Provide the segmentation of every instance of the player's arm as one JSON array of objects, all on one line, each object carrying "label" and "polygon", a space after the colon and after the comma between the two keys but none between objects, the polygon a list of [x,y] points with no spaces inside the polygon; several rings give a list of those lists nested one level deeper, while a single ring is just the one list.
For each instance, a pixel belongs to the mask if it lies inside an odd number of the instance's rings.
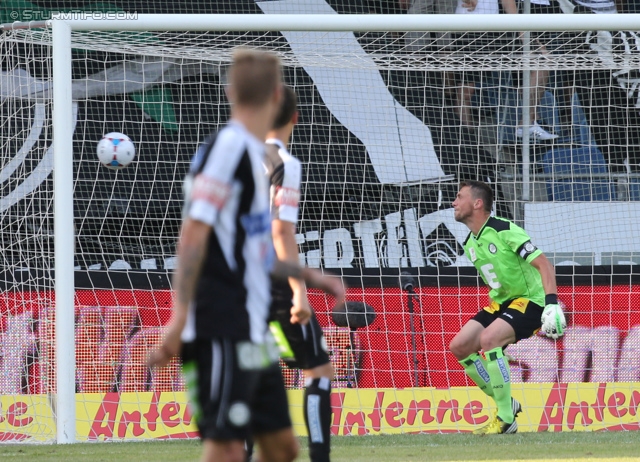
[{"label": "player's arm", "polygon": [[625,1],[623,0],[615,0],[614,2],[616,6],[616,9],[618,13],[628,12],[626,9]]},{"label": "player's arm", "polygon": [[[298,263],[298,247],[295,238],[295,224],[288,221],[278,219],[274,219],[272,223],[272,233],[273,243],[278,259],[294,264]],[[307,324],[311,316],[311,309],[308,302],[305,283],[302,280],[291,277],[288,280],[293,293],[293,305],[291,311],[291,323]]]},{"label": "player's arm", "polygon": [[[274,213],[274,218],[272,224],[272,238],[275,250],[279,260],[285,261],[294,264],[299,264],[298,248],[295,238],[296,225],[299,214],[299,203],[302,174],[302,167],[300,162],[290,157],[285,157],[280,167],[275,169],[270,178],[272,186],[271,206]],[[292,290],[293,296],[291,311],[291,323],[307,324],[312,314],[307,297],[305,282],[295,278],[289,278],[289,284]]]},{"label": "player's arm", "polygon": [[477,4],[478,0],[462,0],[462,7],[464,7],[467,11],[471,12],[474,11],[477,6]]},{"label": "player's arm", "polygon": [[515,0],[501,0],[501,2],[503,9],[506,14],[518,14],[518,8],[516,4]]},{"label": "player's arm", "polygon": [[529,263],[540,272],[543,286],[545,293],[545,305],[541,319],[542,325],[542,330],[548,337],[556,339],[563,335],[567,326],[564,314],[558,302],[555,269],[551,263],[544,254],[541,254],[534,259]]},{"label": "player's arm", "polygon": [[320,289],[335,298],[336,305],[344,302],[345,298],[345,290],[339,278],[324,275],[321,271],[305,267],[300,267],[297,263],[293,263],[288,261],[277,260],[272,270],[272,276],[282,279],[294,278],[305,282],[307,286]]},{"label": "player's arm", "polygon": [[210,225],[187,217],[183,225],[177,252],[178,265],[173,278],[174,296],[174,303],[171,321],[167,327],[162,345],[150,355],[149,365],[162,367],[169,363],[172,357],[180,352],[181,344],[181,335],[186,322],[190,302],[194,297],[197,284],[207,250],[207,246],[211,229]]},{"label": "player's arm", "polygon": [[541,319],[541,329],[548,337],[556,339],[563,335],[566,328],[566,321],[564,315],[558,303],[555,270],[551,263],[542,252],[531,242],[530,238],[524,230],[511,222],[508,232],[501,233],[504,240],[519,257],[533,266],[540,274],[543,287],[545,294],[545,305]]},{"label": "player's arm", "polygon": [[543,287],[546,295],[556,295],[557,299],[557,290],[555,268],[544,254],[541,254],[531,261],[531,265],[538,270],[541,276]]}]

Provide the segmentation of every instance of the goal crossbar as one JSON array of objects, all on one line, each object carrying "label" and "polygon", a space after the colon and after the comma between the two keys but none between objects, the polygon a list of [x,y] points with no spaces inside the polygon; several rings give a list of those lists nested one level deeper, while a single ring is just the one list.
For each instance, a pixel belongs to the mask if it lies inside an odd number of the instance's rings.
[{"label": "goal crossbar", "polygon": [[349,15],[327,14],[279,14],[261,15],[223,14],[199,15],[139,14],[136,19],[126,20],[96,19],[91,17],[55,19],[49,20],[49,24],[64,22],[73,30],[84,31],[131,31],[152,30],[175,31],[326,31],[367,32],[402,31],[446,31],[455,30],[478,31],[557,31],[574,30],[578,27],[584,30],[612,30],[637,29],[640,22],[640,14],[590,15],[459,15],[452,14],[432,15]]}]

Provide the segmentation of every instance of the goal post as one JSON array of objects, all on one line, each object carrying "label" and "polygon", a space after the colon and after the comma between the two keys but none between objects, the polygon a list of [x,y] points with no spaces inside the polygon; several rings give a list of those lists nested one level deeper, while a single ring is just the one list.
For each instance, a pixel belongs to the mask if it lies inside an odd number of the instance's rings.
[{"label": "goal post", "polygon": [[[620,236],[633,235],[640,200],[640,172],[596,170],[574,160],[558,160],[560,142],[535,143],[525,131],[520,141],[513,134],[522,111],[522,126],[533,123],[526,111],[532,105],[528,70],[621,70],[640,68],[640,51],[633,37],[613,51],[612,60],[597,54],[606,40],[575,44],[568,54],[539,56],[529,46],[517,53],[496,52],[486,32],[558,32],[562,42],[565,33],[586,31],[633,31],[640,24],[640,15],[340,15],[340,14],[278,14],[276,2],[259,2],[266,15],[131,15],[131,20],[98,19],[99,14],[61,13],[56,18],[20,29],[20,25],[4,25],[1,116],[17,126],[0,130],[2,177],[11,186],[36,181],[29,167],[46,163],[53,143],[52,178],[40,173],[39,181],[52,181],[41,193],[35,186],[20,196],[37,225],[18,225],[24,210],[8,199],[1,202],[2,249],[11,254],[2,273],[18,273],[25,268],[46,273],[47,284],[38,286],[40,273],[33,272],[24,286],[8,277],[1,282],[7,292],[38,299],[33,318],[0,332],[12,341],[22,329],[38,339],[16,340],[19,372],[8,394],[55,395],[55,402],[14,400],[10,413],[18,431],[53,414],[56,434],[38,440],[63,444],[87,440],[194,437],[192,421],[184,407],[184,384],[176,378],[177,362],[158,379],[140,360],[159,338],[169,315],[182,180],[191,155],[207,134],[225,122],[224,77],[232,49],[239,44],[277,52],[283,61],[287,81],[298,93],[302,118],[294,133],[291,151],[302,160],[305,172],[299,232],[300,262],[341,275],[349,285],[349,296],[375,307],[377,323],[354,331],[336,326],[331,319],[331,300],[311,291],[311,302],[327,335],[337,371],[333,434],[468,431],[491,405],[476,394],[446,349],[455,329],[486,300],[475,271],[460,249],[468,230],[452,219],[448,202],[459,179],[484,176],[485,169],[503,194],[497,199],[501,210],[534,234],[559,268],[561,296],[573,316],[566,341],[557,344],[537,337],[512,353],[521,394],[535,389],[537,395],[526,407],[533,416],[550,416],[539,397],[568,393],[592,401],[591,382],[633,383],[639,369],[633,352],[640,332],[638,251],[615,247]],[[136,143],[136,161],[118,173],[106,172],[95,159],[96,135],[121,130]],[[473,97],[474,125],[464,125],[455,111],[457,92],[476,73],[522,73],[523,89],[493,74]],[[565,129],[579,139],[562,142],[563,151],[594,153],[588,128],[570,99]],[[454,34],[451,45],[472,46],[457,54],[434,47],[413,51],[405,33],[430,31]],[[612,234],[602,227],[591,232],[580,217],[590,206],[589,217],[600,217],[618,227]],[[548,123],[544,126],[560,127],[552,95],[541,106]],[[625,372],[610,372],[604,365],[602,346],[607,344]],[[398,275],[405,272],[416,279],[414,297],[398,286]],[[303,380],[294,370],[285,370],[287,386],[300,389]],[[582,374],[561,361],[566,357],[587,369],[596,361],[600,368]],[[609,427],[630,425],[622,417],[597,423]],[[294,401],[296,431],[304,432],[298,402]],[[82,74],[74,67],[73,49],[83,54]],[[617,389],[632,401],[637,399],[632,384]],[[532,419],[520,428],[539,432],[541,426]],[[451,86],[445,80],[462,76],[463,84]],[[612,185],[608,193],[599,197],[600,184]],[[53,223],[53,245],[49,245],[48,221]],[[503,111],[481,120],[495,105]],[[567,380],[576,386],[568,390],[556,384]],[[584,251],[572,239],[592,244]],[[629,95],[639,87],[626,81]],[[627,120],[620,129],[636,130]],[[557,221],[545,229],[547,216]],[[47,375],[47,384],[32,375]],[[14,168],[22,154],[24,167]],[[500,149],[507,144],[508,162]],[[79,92],[85,100],[79,109]]]},{"label": "goal post", "polygon": [[61,444],[75,443],[76,439],[75,362],[75,299],[74,256],[75,242],[73,206],[73,142],[71,60],[71,26],[63,21],[55,21],[52,27],[53,91],[53,112],[54,182],[54,237],[55,283],[56,381],[56,443]]}]

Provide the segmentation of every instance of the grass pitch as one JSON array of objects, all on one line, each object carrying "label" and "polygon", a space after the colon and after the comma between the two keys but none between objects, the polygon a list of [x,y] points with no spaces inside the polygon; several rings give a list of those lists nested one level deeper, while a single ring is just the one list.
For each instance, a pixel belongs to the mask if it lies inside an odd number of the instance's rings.
[{"label": "grass pitch", "polygon": [[[640,432],[569,432],[565,433],[525,433],[514,435],[494,435],[482,437],[466,434],[418,435],[393,435],[338,437],[332,438],[332,462],[366,462],[389,461],[406,462],[429,461],[563,461],[597,462],[610,461],[617,462],[640,461]],[[161,461],[195,461],[199,459],[201,444],[197,441],[156,441],[152,442],[112,443],[87,443],[71,445],[0,445],[0,460],[28,460],[69,462],[82,461],[108,462]],[[299,461],[307,461],[306,440],[301,439],[302,452]]]}]

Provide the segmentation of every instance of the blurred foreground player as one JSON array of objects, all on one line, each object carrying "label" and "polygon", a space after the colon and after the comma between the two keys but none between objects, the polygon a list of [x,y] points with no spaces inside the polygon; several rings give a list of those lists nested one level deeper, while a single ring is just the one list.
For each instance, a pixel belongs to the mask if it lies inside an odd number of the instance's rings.
[{"label": "blurred foreground player", "polygon": [[175,293],[173,315],[160,348],[152,353],[149,359],[150,366],[164,366],[175,354],[182,353],[183,370],[188,387],[193,412],[203,443],[202,461],[242,462],[245,458],[244,441],[252,433],[261,449],[261,460],[267,462],[287,462],[296,458],[298,448],[289,422],[274,422],[271,415],[265,415],[265,404],[288,408],[283,381],[273,384],[262,380],[262,373],[277,362],[277,350],[269,339],[267,321],[270,302],[270,272],[282,278],[297,277],[342,299],[345,292],[339,280],[325,277],[319,272],[288,263],[274,261],[268,188],[263,168],[265,137],[280,107],[282,96],[281,70],[279,60],[272,54],[247,50],[237,50],[229,71],[228,96],[232,106],[230,122],[203,145],[194,158],[189,176],[185,182],[185,217],[177,250],[178,266],[172,283]]}]

